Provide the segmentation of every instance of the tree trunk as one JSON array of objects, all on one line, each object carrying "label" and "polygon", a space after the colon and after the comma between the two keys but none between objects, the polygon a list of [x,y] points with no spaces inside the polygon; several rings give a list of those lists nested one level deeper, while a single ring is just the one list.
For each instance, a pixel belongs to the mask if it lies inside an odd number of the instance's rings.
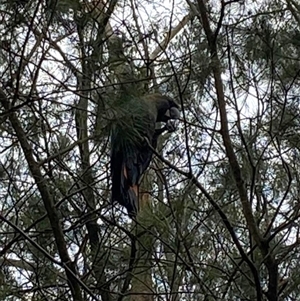
[{"label": "tree trunk", "polygon": [[132,284],[132,288],[130,292],[132,294],[130,300],[133,301],[154,301],[153,293],[152,272],[151,274],[152,264],[152,260],[151,260],[153,249],[154,242],[154,238],[151,233],[146,229],[149,228],[147,221],[148,212],[151,210],[151,198],[148,192],[151,185],[149,180],[146,175],[141,186],[139,198],[140,210],[137,217],[136,231],[137,241],[136,240],[137,247],[136,266],[133,272]]}]

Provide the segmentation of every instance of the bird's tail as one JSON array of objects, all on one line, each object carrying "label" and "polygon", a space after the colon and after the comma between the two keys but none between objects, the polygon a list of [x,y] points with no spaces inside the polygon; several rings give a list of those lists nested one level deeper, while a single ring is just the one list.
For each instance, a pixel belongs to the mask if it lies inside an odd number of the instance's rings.
[{"label": "bird's tail", "polygon": [[121,173],[120,171],[119,173],[115,172],[113,173],[112,180],[112,202],[118,202],[118,203],[126,208],[129,216],[134,219],[138,211],[138,197],[139,193],[138,185],[133,185],[128,182],[127,173],[126,168],[122,167],[124,168],[120,168]]},{"label": "bird's tail", "polygon": [[128,174],[127,169],[124,165],[122,171],[123,169],[121,184],[122,193],[121,197],[123,198],[124,205],[126,208],[130,217],[133,218],[135,217],[138,211],[138,194],[139,188],[138,190],[138,185],[131,184],[128,179]]}]

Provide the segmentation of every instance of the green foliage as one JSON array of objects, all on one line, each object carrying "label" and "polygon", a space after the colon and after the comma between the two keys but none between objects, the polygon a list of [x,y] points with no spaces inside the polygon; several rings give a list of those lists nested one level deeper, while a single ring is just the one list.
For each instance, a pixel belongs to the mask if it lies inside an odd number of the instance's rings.
[{"label": "green foliage", "polygon": [[[208,19],[213,31],[220,26],[216,39],[230,140],[243,182],[237,183],[237,171],[232,168],[232,156],[225,145],[220,114],[220,91],[214,71],[218,65],[212,58],[199,9],[199,3],[174,3],[174,11],[165,4],[151,1],[118,2],[105,29],[103,25],[110,0],[105,7],[106,14],[101,14],[100,1],[85,2],[68,0],[50,1],[8,1],[1,3],[0,47],[1,85],[11,108],[0,107],[0,211],[2,219],[0,225],[0,300],[73,300],[62,257],[58,250],[64,246],[76,268],[78,278],[87,288],[79,285],[84,300],[96,299],[115,301],[123,294],[131,301],[135,297],[168,300],[296,300],[299,296],[299,198],[300,176],[299,72],[300,36],[299,29],[300,11],[296,1],[267,1],[251,3],[226,2],[223,19],[219,21],[222,2],[208,4]],[[113,142],[119,147],[145,142],[142,137],[150,128],[152,107],[145,105],[142,95],[158,91],[170,95],[183,105],[184,110],[176,132],[162,136],[157,151],[170,165],[156,157],[144,178],[140,197],[148,198],[149,203],[140,214],[137,224],[128,218],[124,208],[110,204],[109,138],[112,131],[120,139]],[[266,294],[270,281],[270,257],[278,274],[276,299]],[[45,190],[41,189],[41,182],[53,201],[59,221],[53,226],[45,206]],[[193,14],[188,23],[164,46],[164,40],[191,9]],[[245,212],[239,184],[244,186],[254,225],[249,224],[249,212]],[[12,115],[18,119],[27,146],[21,146],[20,129],[12,125]],[[137,237],[134,266],[130,266],[132,253],[132,236]],[[262,244],[257,245],[252,227],[257,228]],[[63,241],[54,236],[55,227],[61,228]],[[33,162],[43,176],[35,180]],[[146,291],[141,297],[137,287]],[[158,49],[158,57],[150,57]],[[130,285],[122,291],[129,278]],[[32,156],[33,163],[25,159]]]}]

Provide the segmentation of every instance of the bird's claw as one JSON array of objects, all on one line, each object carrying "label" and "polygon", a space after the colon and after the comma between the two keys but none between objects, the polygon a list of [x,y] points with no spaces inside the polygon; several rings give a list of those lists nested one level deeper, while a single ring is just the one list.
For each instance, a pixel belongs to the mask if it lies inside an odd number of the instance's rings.
[{"label": "bird's claw", "polygon": [[170,120],[166,123],[166,127],[165,125],[167,131],[170,133],[172,133],[176,131],[177,129],[175,122],[175,120]]}]

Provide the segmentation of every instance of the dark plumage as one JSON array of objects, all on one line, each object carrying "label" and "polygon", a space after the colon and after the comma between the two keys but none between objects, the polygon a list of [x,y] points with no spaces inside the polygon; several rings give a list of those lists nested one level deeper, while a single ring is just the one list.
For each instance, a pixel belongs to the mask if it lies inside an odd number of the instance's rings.
[{"label": "dark plumage", "polygon": [[152,94],[130,103],[131,109],[122,120],[118,122],[112,131],[111,140],[111,165],[112,187],[112,201],[117,202],[126,208],[130,217],[135,217],[138,210],[138,188],[141,177],[148,167],[150,163],[153,153],[145,138],[150,142],[153,148],[156,148],[159,135],[166,130],[172,131],[168,125],[160,129],[156,129],[156,122],[167,122],[172,119],[177,119],[180,117],[179,106],[172,98],[159,94]]}]

